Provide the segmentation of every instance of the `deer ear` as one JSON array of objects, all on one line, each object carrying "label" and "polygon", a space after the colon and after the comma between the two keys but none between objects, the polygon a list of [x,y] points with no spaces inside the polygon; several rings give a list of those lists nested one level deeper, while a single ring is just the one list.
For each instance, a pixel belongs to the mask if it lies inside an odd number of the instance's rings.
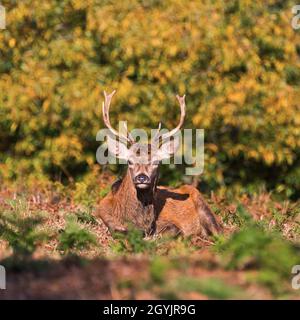
[{"label": "deer ear", "polygon": [[121,142],[117,141],[117,140],[112,138],[109,136],[107,136],[107,140],[108,148],[109,152],[118,158],[126,160],[128,160],[129,151],[125,145]]},{"label": "deer ear", "polygon": [[159,150],[158,149],[157,155],[160,161],[170,158],[173,154],[175,154],[178,149],[180,145],[180,140],[179,136],[173,138],[173,140],[169,140],[162,144],[162,145]]}]

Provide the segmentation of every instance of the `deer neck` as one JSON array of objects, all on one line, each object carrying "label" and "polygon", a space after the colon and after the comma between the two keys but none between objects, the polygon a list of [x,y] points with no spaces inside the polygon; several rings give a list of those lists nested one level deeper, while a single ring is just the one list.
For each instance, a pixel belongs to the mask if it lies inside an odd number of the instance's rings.
[{"label": "deer neck", "polygon": [[118,197],[119,201],[119,207],[125,215],[125,220],[132,223],[137,227],[143,229],[147,233],[151,232],[155,218],[155,209],[154,204],[156,189],[156,180],[151,188],[145,189],[137,189],[134,184],[128,170],[124,178],[118,191],[120,196]]}]

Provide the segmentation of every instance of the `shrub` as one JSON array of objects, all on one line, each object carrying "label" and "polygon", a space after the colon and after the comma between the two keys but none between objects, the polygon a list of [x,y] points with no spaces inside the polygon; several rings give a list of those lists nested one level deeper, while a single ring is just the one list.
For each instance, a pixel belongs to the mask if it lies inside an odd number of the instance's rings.
[{"label": "shrub", "polygon": [[111,248],[113,252],[122,254],[133,253],[142,253],[146,252],[149,253],[153,253],[157,245],[153,240],[145,240],[143,232],[132,225],[129,225],[127,233],[114,232],[113,235],[114,240],[111,243]]},{"label": "shrub", "polygon": [[68,215],[65,228],[59,236],[59,244],[58,248],[65,254],[71,253],[72,254],[76,253],[78,250],[82,250],[88,248],[96,244],[96,237],[92,233],[85,229],[77,222],[77,218],[73,215]]},{"label": "shrub", "polygon": [[[186,128],[205,128],[206,135],[205,175],[202,180],[204,189],[231,186],[256,188],[263,183],[285,195],[298,197],[300,190],[299,150],[300,142],[298,99],[299,95],[299,32],[295,32],[290,25],[292,1],[279,1],[267,0],[256,2],[234,0],[206,2],[196,0],[154,1],[125,0],[119,1],[50,0],[44,3],[40,1],[6,1],[1,2],[6,8],[9,28],[0,32],[1,61],[0,66],[0,124],[1,128],[0,151],[0,175],[5,181],[30,176],[67,181],[83,177],[95,164],[95,153],[99,143],[95,141],[96,132],[103,127],[100,104],[103,90],[118,89],[112,110],[112,122],[122,119],[130,120],[129,127],[155,128],[162,118],[166,128],[174,127],[178,113],[174,94],[187,94],[187,111]],[[171,175],[166,167],[162,169],[163,182],[175,184],[182,179],[183,169]],[[85,187],[78,185],[80,193]]]},{"label": "shrub", "polygon": [[226,267],[230,269],[247,270],[258,270],[258,274],[254,278],[255,281],[260,281],[269,287],[275,295],[280,295],[290,288],[290,275],[293,265],[298,264],[299,249],[296,245],[283,239],[280,234],[275,231],[266,229],[261,223],[249,219],[242,227],[227,239],[223,236],[219,237],[214,248],[221,254],[222,260]]},{"label": "shrub", "polygon": [[11,209],[1,213],[0,216],[0,238],[6,240],[13,251],[14,257],[18,259],[23,259],[32,255],[36,249],[38,245],[47,240],[49,237],[46,232],[39,229],[39,227],[43,222],[45,218],[43,212],[38,212],[30,213],[27,204],[25,200],[13,200],[9,202]]}]

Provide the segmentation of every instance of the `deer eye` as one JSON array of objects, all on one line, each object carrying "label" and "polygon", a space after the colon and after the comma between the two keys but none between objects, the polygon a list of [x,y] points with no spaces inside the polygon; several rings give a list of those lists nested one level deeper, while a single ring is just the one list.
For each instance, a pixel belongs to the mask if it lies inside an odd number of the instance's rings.
[{"label": "deer eye", "polygon": [[131,165],[129,166],[133,165],[133,162],[131,160],[128,160],[128,165]]}]

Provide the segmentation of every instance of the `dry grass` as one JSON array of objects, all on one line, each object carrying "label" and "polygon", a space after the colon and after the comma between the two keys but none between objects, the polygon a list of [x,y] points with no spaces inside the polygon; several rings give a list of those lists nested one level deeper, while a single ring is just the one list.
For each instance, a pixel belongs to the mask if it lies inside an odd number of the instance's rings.
[{"label": "dry grass", "polygon": [[[0,260],[8,269],[8,290],[1,292],[2,298],[49,298],[144,299],[174,298],[179,299],[247,299],[298,298],[300,293],[290,288],[290,271],[296,260],[300,265],[300,260],[294,254],[300,240],[298,203],[275,201],[270,193],[262,193],[251,197],[243,196],[234,201],[212,194],[208,201],[224,227],[224,235],[215,239],[159,239],[155,241],[144,241],[138,232],[132,236],[130,240],[120,237],[113,239],[103,222],[93,216],[94,205],[86,206],[78,203],[70,196],[66,197],[54,192],[39,192],[2,190],[0,198],[1,221],[15,213],[20,220],[40,216],[44,219],[36,228],[37,235],[40,232],[47,235],[46,239],[36,241],[33,235],[33,252],[23,257],[2,233],[0,240]],[[255,235],[257,224],[263,228],[263,234],[279,234],[280,238],[267,238],[271,247],[280,244],[280,248],[274,251],[283,267],[274,269],[269,256],[257,258],[260,249],[254,248],[253,255],[245,249],[245,259],[240,260],[239,255],[243,247],[244,235],[247,242],[247,230],[254,230],[253,236],[258,237],[257,241],[263,241],[259,232]],[[68,226],[68,217],[73,217],[75,226]],[[61,241],[66,245],[69,250],[62,250]],[[232,235],[240,234],[240,238],[235,239]],[[96,239],[96,244],[90,239],[90,235]],[[237,257],[230,256],[236,250]]]}]

